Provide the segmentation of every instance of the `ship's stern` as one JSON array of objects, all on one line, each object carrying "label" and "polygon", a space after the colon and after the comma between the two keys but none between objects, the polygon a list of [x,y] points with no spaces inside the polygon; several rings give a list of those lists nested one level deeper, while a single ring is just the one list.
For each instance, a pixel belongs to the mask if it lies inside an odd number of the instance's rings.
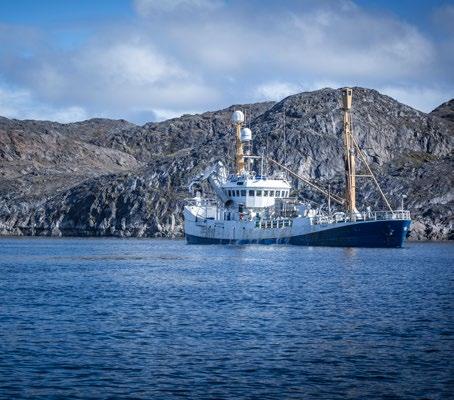
[{"label": "ship's stern", "polygon": [[411,219],[397,219],[393,220],[382,220],[353,222],[339,226],[332,226],[302,235],[293,236],[290,240],[291,244],[299,245],[320,246],[353,247],[379,247],[398,248],[403,246],[409,233],[411,223]]}]

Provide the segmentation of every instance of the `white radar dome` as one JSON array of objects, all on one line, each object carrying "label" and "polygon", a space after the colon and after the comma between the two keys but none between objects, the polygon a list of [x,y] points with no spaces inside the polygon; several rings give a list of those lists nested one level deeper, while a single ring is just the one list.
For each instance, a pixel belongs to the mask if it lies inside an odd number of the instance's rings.
[{"label": "white radar dome", "polygon": [[253,140],[252,139],[252,133],[250,129],[248,128],[242,128],[240,134],[240,138],[241,142],[245,142]]},{"label": "white radar dome", "polygon": [[236,110],[238,111],[234,111],[231,118],[232,122],[235,124],[243,123],[245,118],[244,119],[244,115],[242,111]]}]

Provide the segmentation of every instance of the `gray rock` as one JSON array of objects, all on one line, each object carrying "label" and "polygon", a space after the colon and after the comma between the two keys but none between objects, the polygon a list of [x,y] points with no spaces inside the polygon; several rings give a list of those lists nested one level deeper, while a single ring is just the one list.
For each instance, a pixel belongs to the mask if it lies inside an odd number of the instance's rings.
[{"label": "gray rock", "polygon": [[446,120],[454,123],[454,99],[451,99],[434,109],[430,114],[433,115],[437,116]]},{"label": "gray rock", "polygon": [[[230,121],[231,111],[240,108],[246,112],[247,123],[253,131],[255,152],[268,154],[306,177],[317,180],[324,186],[331,184],[332,190],[342,195],[343,183],[341,94],[339,89],[324,89],[291,96],[277,103],[272,102],[232,106],[223,110],[195,115],[187,115],[159,123],[148,123],[141,127],[124,121],[97,119],[71,124],[61,124],[45,121],[22,121],[0,118],[0,234],[9,235],[179,237],[182,233],[182,210],[189,180],[215,160],[222,159],[233,167],[234,135]],[[454,125],[447,117],[447,108],[427,114],[413,109],[373,90],[354,87],[353,110],[354,133],[368,160],[394,207],[399,207],[402,193],[408,195],[406,202],[414,217],[412,238],[419,240],[453,239],[453,159],[452,150]],[[369,179],[359,182],[358,203],[384,209],[383,202]],[[316,203],[325,203],[324,199],[297,182],[298,195]]]}]

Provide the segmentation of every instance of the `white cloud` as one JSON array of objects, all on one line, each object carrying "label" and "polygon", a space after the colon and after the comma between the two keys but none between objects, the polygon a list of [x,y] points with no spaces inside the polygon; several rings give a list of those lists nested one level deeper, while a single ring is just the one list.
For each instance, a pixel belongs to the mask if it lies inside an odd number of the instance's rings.
[{"label": "white cloud", "polygon": [[[183,68],[177,61],[157,50],[152,42],[133,36],[97,41],[72,54],[61,62],[54,62],[53,58],[42,60],[34,65],[31,63],[22,69],[22,81],[34,95],[34,101],[40,100],[45,104],[67,103],[69,99],[78,104],[83,104],[90,116],[102,115],[117,118],[125,118],[148,114],[135,110],[147,110],[174,109],[176,113],[183,110],[201,107],[218,99],[217,91],[206,84],[200,76]],[[56,116],[61,119],[66,117],[60,114]],[[157,115],[152,113],[150,117]]]},{"label": "white cloud", "polygon": [[453,93],[445,89],[437,87],[413,86],[386,86],[376,89],[383,93],[394,98],[400,102],[409,105],[418,110],[428,113],[444,102],[452,98]]},{"label": "white cloud", "polygon": [[[289,12],[274,10],[272,15],[266,13],[266,9],[257,11],[251,23],[250,15],[232,10],[225,16],[221,13],[213,13],[210,18],[189,18],[183,25],[180,20],[167,19],[168,29],[172,34],[173,44],[182,56],[199,65],[206,70],[219,73],[242,74],[247,71],[256,75],[273,72],[279,76],[310,76],[317,79],[342,79],[346,77],[366,78],[376,80],[414,77],[430,71],[435,58],[433,44],[428,40],[414,27],[390,17],[370,14],[358,7],[349,7],[345,10],[345,2],[320,3],[320,7],[302,12]],[[178,43],[184,43],[184,48],[180,49]]]},{"label": "white cloud", "polygon": [[[68,116],[62,114],[58,118],[71,118],[71,114],[103,115],[118,118],[144,118],[150,114],[159,119],[180,114],[182,110],[206,111],[224,107],[234,103],[271,99],[278,100],[293,93],[327,87],[362,86],[380,89],[415,107],[425,110],[454,89],[452,74],[452,41],[444,41],[443,46],[424,32],[392,15],[372,11],[353,1],[311,1],[291,2],[280,5],[253,0],[249,2],[196,0],[136,0],[137,19],[112,26],[95,28],[92,39],[65,51],[48,45],[52,36],[35,37],[29,47],[3,46],[18,30],[0,29],[0,73],[4,81],[15,87],[25,88],[31,100],[23,102],[53,113],[56,109],[67,110]],[[70,109],[82,105],[84,109]],[[2,101],[4,110],[8,105]]]},{"label": "white cloud", "polygon": [[169,60],[150,46],[142,44],[137,41],[115,43],[103,49],[98,47],[93,48],[82,54],[76,62],[79,67],[84,68],[92,68],[100,74],[103,79],[117,81],[133,85],[152,84],[168,79],[179,78],[187,76],[187,73],[175,63]]},{"label": "white cloud", "polygon": [[25,119],[50,120],[64,123],[78,121],[87,119],[87,113],[83,108],[78,106],[58,107],[54,107],[36,101],[28,90],[24,89],[13,89],[0,86],[0,115],[8,118]]},{"label": "white cloud", "polygon": [[270,82],[259,85],[255,90],[255,97],[259,100],[280,100],[292,94],[297,93],[303,89],[300,86],[286,82]]}]

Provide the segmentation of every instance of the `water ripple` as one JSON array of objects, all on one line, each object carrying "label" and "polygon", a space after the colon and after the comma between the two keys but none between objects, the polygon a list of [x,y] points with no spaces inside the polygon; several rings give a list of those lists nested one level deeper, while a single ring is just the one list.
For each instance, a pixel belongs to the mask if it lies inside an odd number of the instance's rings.
[{"label": "water ripple", "polygon": [[0,239],[0,398],[75,398],[109,398],[292,399],[311,398],[334,399],[359,398],[449,398],[454,392],[454,309],[453,246],[448,244],[410,244],[404,249],[337,249],[282,246],[186,246],[183,241],[95,239],[23,239]]}]

